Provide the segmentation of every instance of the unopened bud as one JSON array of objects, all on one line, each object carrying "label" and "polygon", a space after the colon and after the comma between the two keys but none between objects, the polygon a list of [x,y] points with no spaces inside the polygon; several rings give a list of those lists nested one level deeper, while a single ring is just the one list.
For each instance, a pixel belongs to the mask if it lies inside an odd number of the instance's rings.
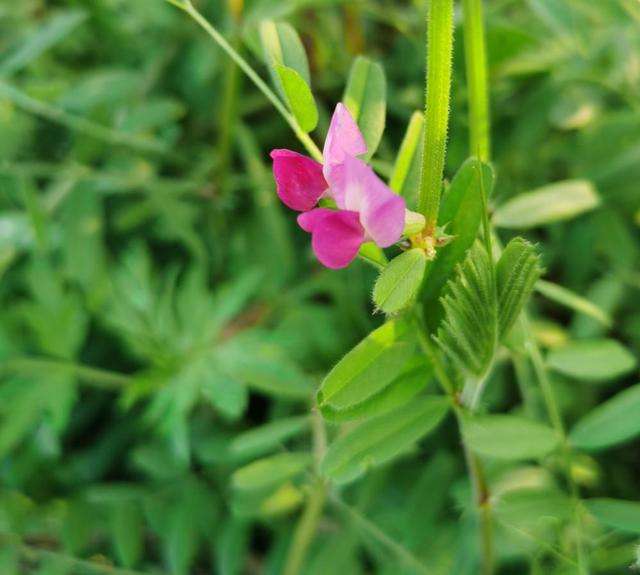
[{"label": "unopened bud", "polygon": [[419,213],[408,210],[405,210],[405,225],[403,235],[406,237],[410,237],[415,235],[422,231],[426,225],[426,221],[423,215]]}]

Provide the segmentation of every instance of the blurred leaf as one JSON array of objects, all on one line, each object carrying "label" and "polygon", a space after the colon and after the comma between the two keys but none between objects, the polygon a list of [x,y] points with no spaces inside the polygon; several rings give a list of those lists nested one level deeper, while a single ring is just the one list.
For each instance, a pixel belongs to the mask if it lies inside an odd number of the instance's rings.
[{"label": "blurred leaf", "polygon": [[386,81],[383,68],[380,64],[359,55],[353,62],[345,91],[342,100],[356,121],[364,137],[367,147],[366,159],[370,159],[376,151],[384,131],[386,116]]},{"label": "blurred leaf", "polygon": [[573,218],[598,206],[600,201],[594,187],[588,180],[567,180],[550,184],[529,192],[521,194],[501,205],[494,211],[493,222],[496,226],[504,228],[526,229]]},{"label": "blurred leaf", "polygon": [[248,403],[248,391],[245,385],[231,378],[227,377],[213,366],[212,368],[203,373],[203,377],[201,391],[203,395],[211,404],[211,405],[223,415],[232,420],[238,419],[246,410]]},{"label": "blurred leaf", "polygon": [[463,423],[463,434],[471,449],[484,456],[500,459],[513,460],[535,459],[543,457],[553,451],[559,443],[559,439],[552,429],[538,422],[517,415],[484,415],[469,417]]},{"label": "blurred leaf", "polygon": [[123,566],[128,567],[133,567],[140,561],[143,551],[144,523],[141,510],[134,501],[124,501],[115,505],[111,512],[112,513],[111,524],[112,535],[116,554]]},{"label": "blurred leaf", "polygon": [[389,186],[392,190],[405,198],[408,209],[414,209],[417,204],[417,191],[419,187],[420,168],[422,151],[424,118],[423,113],[415,111],[412,115],[396,158]]},{"label": "blurred leaf", "polygon": [[286,452],[275,455],[255,461],[235,471],[232,477],[232,486],[239,491],[262,491],[272,489],[284,482],[301,474],[311,463],[312,457],[307,453]]},{"label": "blurred leaf", "polygon": [[447,412],[448,408],[448,400],[441,397],[428,397],[420,400],[387,414],[367,421],[343,435],[331,444],[322,462],[322,470],[325,475],[337,483],[344,483],[354,480],[371,468],[382,464],[408,451],[425,435],[436,428]]},{"label": "blurred leaf", "polygon": [[569,497],[562,492],[550,489],[519,488],[504,494],[499,497],[494,507],[497,518],[511,526],[516,526],[522,529],[534,527],[545,529],[549,525],[543,520],[553,519],[560,521],[565,521],[571,518],[573,511],[573,504]]},{"label": "blurred leaf", "polygon": [[586,506],[590,513],[594,515],[597,520],[604,525],[613,529],[636,534],[640,534],[640,503],[633,501],[627,501],[609,498],[592,498],[585,501]]},{"label": "blurred leaf", "polygon": [[535,287],[537,291],[549,299],[559,304],[590,317],[607,326],[611,326],[611,319],[608,314],[592,302],[564,287],[544,280],[537,280]]},{"label": "blurred leaf", "polygon": [[596,382],[612,380],[631,372],[637,365],[635,357],[623,346],[618,341],[611,339],[597,339],[575,341],[550,351],[547,357],[549,367],[569,377],[588,382]]},{"label": "blurred leaf", "polygon": [[306,132],[314,130],[318,122],[318,113],[314,98],[309,86],[300,75],[300,74],[293,69],[276,63],[275,67],[289,107],[301,128]]},{"label": "blurred leaf", "polygon": [[395,314],[401,311],[412,303],[416,296],[424,275],[427,261],[425,252],[421,249],[415,248],[402,253],[391,261],[383,270],[376,281],[373,293],[373,301],[377,309],[381,310],[388,314]]},{"label": "blurred leaf", "polygon": [[282,443],[308,429],[310,425],[310,420],[308,416],[297,416],[279,419],[274,421],[238,434],[232,441],[230,445],[230,450],[233,455],[239,458],[244,458],[255,457],[267,453],[280,447]]},{"label": "blurred leaf", "polygon": [[509,242],[503,252],[496,266],[496,275],[499,309],[499,336],[501,340],[506,337],[526,304],[533,290],[535,284],[542,272],[539,256],[534,246],[522,238],[516,237]]},{"label": "blurred leaf", "polygon": [[570,441],[576,448],[588,450],[599,450],[625,442],[640,434],[640,418],[636,416],[640,411],[640,384],[624,390],[586,414],[583,418],[578,421],[573,428],[570,435]]},{"label": "blurred leaf", "polygon": [[415,344],[402,337],[406,331],[406,325],[399,321],[391,320],[372,332],[342,358],[323,380],[317,393],[318,403],[321,408],[328,407],[338,410],[349,408],[367,399],[386,387],[402,371],[414,352]]},{"label": "blurred leaf", "polygon": [[268,335],[255,330],[237,336],[220,347],[216,352],[218,364],[221,370],[236,380],[266,394],[293,400],[308,398],[312,391],[310,380],[287,355],[281,348],[271,343]]},{"label": "blurred leaf", "polygon": [[249,541],[249,525],[245,520],[233,519],[226,521],[219,536],[216,540],[215,548],[216,552],[214,556],[216,572],[222,575],[236,575],[241,572],[243,565]]},{"label": "blurred leaf", "polygon": [[0,60],[0,76],[10,75],[24,68],[46,51],[61,41],[74,31],[77,27],[86,20],[86,12],[74,9],[55,13],[44,23],[40,23],[35,31],[28,36],[26,40]]}]

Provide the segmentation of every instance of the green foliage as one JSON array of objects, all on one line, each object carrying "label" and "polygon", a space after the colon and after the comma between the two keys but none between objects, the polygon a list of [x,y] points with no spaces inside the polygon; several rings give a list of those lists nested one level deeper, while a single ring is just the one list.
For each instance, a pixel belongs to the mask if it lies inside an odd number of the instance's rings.
[{"label": "green foliage", "polygon": [[342,100],[356,121],[364,137],[367,147],[366,158],[371,158],[378,147],[384,131],[386,116],[386,81],[384,71],[381,65],[366,58],[358,56],[353,63]]},{"label": "green foliage", "polygon": [[329,407],[333,410],[349,409],[370,398],[390,384],[402,371],[415,352],[415,341],[410,337],[406,337],[407,325],[403,320],[390,320],[367,336],[338,362],[323,380],[317,394],[318,404],[321,409]]},{"label": "green foliage", "polygon": [[368,420],[335,441],[330,447],[322,462],[322,471],[330,478],[339,483],[351,481],[364,473],[368,468],[382,464],[414,447],[417,441],[436,427],[447,412],[447,401],[441,397],[423,398],[388,414]]},{"label": "green foliage", "polygon": [[623,346],[615,340],[609,339],[575,341],[551,351],[548,356],[547,361],[550,367],[566,376],[583,381],[596,383],[615,379],[628,373],[634,369],[637,363],[635,357]]},{"label": "green foliage", "polygon": [[[444,173],[426,171],[442,199],[437,232],[440,242],[417,293],[393,276],[385,303],[414,299],[390,324],[373,312],[370,297],[377,274],[392,275],[400,251],[364,244],[357,262],[338,272],[321,269],[310,255],[309,240],[276,196],[268,153],[274,147],[304,151],[286,124],[234,60],[190,19],[187,4],[154,0],[73,2],[0,1],[0,574],[108,573],[283,573],[300,525],[312,532],[301,573],[474,575],[482,570],[477,532],[481,524],[461,442],[474,448],[469,457],[484,469],[495,551],[495,573],[623,573],[637,558],[637,359],[640,348],[639,267],[640,87],[637,71],[640,13],[634,2],[551,1],[483,2],[490,87],[492,167],[466,157],[479,153],[467,143],[481,91],[465,70],[463,48],[477,64],[476,35],[468,43],[466,2],[456,4],[451,103]],[[417,204],[425,123],[442,137],[445,115],[432,106],[432,122],[423,121],[425,15],[422,3],[360,2],[192,2],[249,67],[275,87],[275,99],[302,135],[320,147],[331,112],[342,93],[364,131],[376,171],[414,208]],[[457,418],[445,416],[450,407],[467,414],[460,362],[449,361],[435,344],[428,358],[416,341],[414,311],[428,326],[428,338],[450,322],[441,305],[477,241],[484,212],[483,191],[493,215],[497,316],[503,324],[481,387],[482,396],[459,433]],[[528,318],[503,335],[526,301],[534,272],[532,244],[547,271],[526,306]],[[570,432],[566,445],[549,429],[556,415]],[[309,503],[321,501],[316,528],[309,527]],[[487,326],[475,326],[472,344],[479,347]],[[454,391],[446,400],[439,386],[444,374]],[[492,306],[475,312],[493,320]],[[557,413],[548,410],[549,387]],[[431,138],[429,150],[445,149]]]},{"label": "green foliage", "polygon": [[640,385],[636,385],[623,391],[600,405],[577,422],[571,431],[570,438],[572,444],[581,449],[593,451],[610,447],[627,441],[640,434],[640,419],[636,417],[640,406]]},{"label": "green foliage", "polygon": [[459,169],[446,192],[442,201],[438,223],[452,239],[449,243],[438,250],[437,257],[427,270],[424,289],[424,299],[428,302],[437,300],[443,287],[453,272],[457,264],[462,262],[477,237],[483,213],[482,189],[487,196],[491,193],[493,182],[493,173],[491,168],[470,157]]},{"label": "green foliage", "polygon": [[449,282],[446,293],[442,300],[445,316],[436,338],[437,343],[451,361],[464,373],[473,378],[482,378],[490,366],[494,356],[498,340],[499,318],[497,295],[489,258],[485,249],[477,243],[470,251],[466,260],[458,268],[455,279]]},{"label": "green foliage", "polygon": [[524,229],[545,225],[575,217],[583,213],[595,209],[599,204],[600,200],[591,182],[580,180],[574,180],[555,183],[517,196],[502,205],[495,211],[493,221],[496,226],[505,228]]},{"label": "green foliage", "polygon": [[539,256],[533,246],[525,240],[519,237],[509,241],[496,266],[496,280],[498,304],[499,308],[498,327],[499,336],[501,340],[507,335],[517,319],[533,291],[535,284],[542,272]]},{"label": "green foliage", "polygon": [[420,171],[420,162],[422,154],[424,123],[424,115],[420,112],[413,112],[397,155],[389,184],[391,189],[406,199],[408,209],[415,210],[417,206],[417,193],[419,185]]},{"label": "green foliage", "polygon": [[533,459],[543,457],[553,451],[559,445],[559,438],[551,428],[538,422],[516,415],[486,415],[470,417],[464,421],[463,430],[464,436],[472,450],[486,456],[498,459],[514,460]]},{"label": "green foliage", "polygon": [[595,498],[586,500],[587,508],[594,517],[600,522],[607,527],[617,530],[636,534],[640,533],[640,504],[635,501],[626,501],[607,498]]},{"label": "green foliage", "polygon": [[306,85],[310,85],[309,65],[304,47],[295,29],[289,24],[285,22],[277,22],[270,20],[266,20],[260,23],[260,37],[265,58],[268,64],[274,85],[279,89],[282,96],[287,100],[287,92],[278,74],[278,66],[283,66],[296,72]]},{"label": "green foliage", "polygon": [[537,291],[549,299],[559,304],[592,318],[607,327],[611,325],[611,319],[608,314],[597,305],[577,294],[559,285],[547,281],[539,280],[535,287]]},{"label": "green foliage", "polygon": [[314,99],[310,89],[308,85],[296,70],[276,63],[275,68],[289,107],[300,126],[305,132],[309,132],[315,129],[318,121],[318,113]]},{"label": "green foliage", "polygon": [[405,252],[393,260],[385,267],[376,281],[373,292],[373,301],[377,309],[391,315],[401,311],[413,303],[423,279],[427,262],[425,251],[415,248]]}]

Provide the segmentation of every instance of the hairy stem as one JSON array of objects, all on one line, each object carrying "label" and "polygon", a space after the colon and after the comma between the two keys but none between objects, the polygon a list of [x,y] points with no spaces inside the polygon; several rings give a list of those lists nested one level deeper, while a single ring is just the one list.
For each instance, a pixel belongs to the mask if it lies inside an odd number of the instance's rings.
[{"label": "hairy stem", "polygon": [[226,53],[240,68],[264,95],[285,120],[311,156],[318,161],[322,161],[322,154],[320,150],[307,133],[302,130],[292,114],[288,111],[283,103],[251,66],[220,33],[192,4],[189,0],[166,0],[170,3],[186,12]]},{"label": "hairy stem", "polygon": [[463,0],[463,13],[464,47],[469,107],[469,142],[471,153],[476,155],[482,161],[490,161],[490,129],[485,37],[483,22],[482,0]]},{"label": "hairy stem", "polygon": [[447,139],[452,62],[453,36],[453,0],[430,0],[427,27],[427,57],[424,140],[421,177],[418,208],[426,219],[425,234],[433,235],[437,222],[442,184]]}]

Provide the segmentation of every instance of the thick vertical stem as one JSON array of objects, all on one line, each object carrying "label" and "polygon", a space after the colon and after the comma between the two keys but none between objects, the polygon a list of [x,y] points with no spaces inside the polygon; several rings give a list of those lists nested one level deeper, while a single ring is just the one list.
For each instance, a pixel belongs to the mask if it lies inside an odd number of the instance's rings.
[{"label": "thick vertical stem", "polygon": [[482,0],[463,0],[464,20],[463,26],[464,32],[464,47],[468,93],[469,117],[469,141],[471,154],[486,162],[490,160],[490,135],[489,106],[485,38],[483,22]]},{"label": "thick vertical stem", "polygon": [[453,36],[453,0],[430,0],[427,27],[427,56],[424,140],[419,201],[419,210],[426,218],[425,234],[433,235],[437,222],[442,183],[447,140],[452,62]]}]

